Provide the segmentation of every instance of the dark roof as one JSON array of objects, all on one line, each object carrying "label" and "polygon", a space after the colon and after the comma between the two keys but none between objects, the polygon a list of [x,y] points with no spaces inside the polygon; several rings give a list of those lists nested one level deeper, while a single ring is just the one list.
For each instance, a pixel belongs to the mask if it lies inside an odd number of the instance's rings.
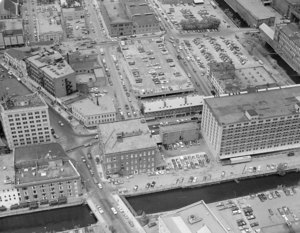
[{"label": "dark roof", "polygon": [[31,55],[31,51],[30,48],[12,48],[10,49],[6,49],[8,50],[4,51],[12,57],[16,58],[18,60],[22,60]]},{"label": "dark roof", "polygon": [[10,12],[10,14],[14,15],[18,15],[18,9],[19,3],[18,5],[18,0],[4,0],[4,9],[9,12]]}]

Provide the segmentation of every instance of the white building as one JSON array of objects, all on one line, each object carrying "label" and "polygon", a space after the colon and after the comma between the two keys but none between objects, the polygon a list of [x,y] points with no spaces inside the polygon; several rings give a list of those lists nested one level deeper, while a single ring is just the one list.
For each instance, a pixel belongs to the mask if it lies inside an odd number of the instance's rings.
[{"label": "white building", "polygon": [[48,111],[48,107],[44,100],[36,93],[23,96],[17,96],[5,97],[5,100],[1,102],[0,107],[1,118],[2,124],[8,144],[11,149],[18,146],[47,142],[51,142],[50,131],[50,123]]},{"label": "white building", "polygon": [[86,127],[88,127],[97,126],[98,124],[112,122],[116,121],[116,109],[115,109],[113,101],[111,97],[107,95],[104,96],[96,98],[94,102],[90,99],[84,99],[72,104],[72,110],[73,114],[77,119],[82,121]]},{"label": "white building", "polygon": [[278,88],[271,88],[268,90],[263,90],[253,93],[234,95],[225,95],[221,97],[204,99],[201,127],[202,134],[212,153],[222,159],[252,155],[291,149],[300,147],[300,85],[295,85]]},{"label": "white building", "polygon": [[159,233],[220,233],[227,233],[229,232],[226,228],[222,223],[205,203],[203,200],[199,202],[195,203],[177,210],[172,211],[166,214],[161,215],[159,218]]}]

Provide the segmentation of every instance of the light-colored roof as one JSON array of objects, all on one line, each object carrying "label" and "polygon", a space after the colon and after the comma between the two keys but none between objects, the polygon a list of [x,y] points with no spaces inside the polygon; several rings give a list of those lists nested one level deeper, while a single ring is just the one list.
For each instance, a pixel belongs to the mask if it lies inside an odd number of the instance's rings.
[{"label": "light-colored roof", "polygon": [[203,104],[203,97],[205,96],[197,95],[189,95],[185,97],[167,98],[159,100],[151,101],[141,100],[144,105],[145,109],[145,113],[168,110],[177,109],[188,107],[199,106]]},{"label": "light-colored roof", "polygon": [[[105,154],[122,152],[147,148],[151,148],[156,147],[155,141],[152,137],[149,131],[148,127],[146,123],[141,123],[141,119],[132,119],[134,120],[123,121],[104,124],[99,124],[98,128],[102,135],[103,141],[105,145]],[[122,139],[123,138],[122,142],[117,141],[117,134],[123,134]]]},{"label": "light-colored roof", "polygon": [[[203,200],[199,202],[195,203],[177,210],[171,212],[160,217],[165,224],[168,229],[170,233],[229,233],[226,229],[216,217],[204,202]],[[191,224],[188,218],[193,215],[196,217],[194,218],[199,220]]]},{"label": "light-colored roof", "polygon": [[259,29],[265,33],[269,38],[269,39],[273,40],[274,38],[275,32],[272,28],[267,25],[267,24],[264,23],[260,25],[259,28]]},{"label": "light-colored roof", "polygon": [[0,165],[1,163],[0,171],[1,169],[0,176],[0,190],[13,188],[14,178],[14,157],[10,154],[2,154],[0,157]]},{"label": "light-colored roof", "polygon": [[261,0],[238,0],[239,3],[247,10],[257,19],[259,20],[261,19],[265,19],[273,17],[275,17],[275,13],[274,13],[268,8],[263,5]]},{"label": "light-colored roof", "polygon": [[300,85],[295,85],[293,86],[287,86],[279,88],[271,88],[267,91],[261,91],[253,93],[236,95],[227,95],[222,97],[208,98],[204,99],[209,108],[220,124],[229,124],[241,122],[247,122],[249,121],[244,112],[248,110],[253,110],[259,115],[259,119],[263,119],[273,117],[277,117],[290,115],[296,113],[295,106],[296,103],[300,103],[298,99],[300,99]]},{"label": "light-colored roof", "polygon": [[99,105],[97,105],[97,101],[96,98],[93,102],[92,100],[87,98],[72,104],[72,108],[74,108],[84,116],[92,116],[110,113],[114,113],[116,112],[112,98],[108,95],[105,95],[101,97],[98,97],[98,101]]},{"label": "light-colored roof", "polygon": [[33,93],[27,95],[23,95],[13,96],[6,100],[8,101],[3,101],[1,104],[4,110],[13,110],[25,108],[39,107],[43,106],[47,107],[47,105],[40,95],[36,93],[31,94]]}]

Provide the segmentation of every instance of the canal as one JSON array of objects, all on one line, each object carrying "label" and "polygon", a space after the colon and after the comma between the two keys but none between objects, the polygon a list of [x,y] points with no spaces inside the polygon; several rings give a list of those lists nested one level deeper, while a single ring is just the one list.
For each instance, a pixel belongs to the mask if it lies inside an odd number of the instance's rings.
[{"label": "canal", "polygon": [[85,227],[97,222],[95,216],[90,214],[90,208],[86,205],[80,205],[76,206],[51,210],[32,213],[28,214],[18,215],[0,218],[0,232],[7,233],[39,233],[54,232],[72,229],[78,227]]},{"label": "canal", "polygon": [[288,187],[300,184],[300,173],[292,172],[294,173],[289,173],[284,176],[275,175],[243,180],[238,183],[234,182],[228,182],[204,187],[181,189],[167,191],[133,197],[128,197],[127,200],[134,210],[138,213],[144,211],[148,214],[173,210],[203,200],[207,203],[211,203],[233,198],[243,196],[276,188],[280,185],[284,185]]}]

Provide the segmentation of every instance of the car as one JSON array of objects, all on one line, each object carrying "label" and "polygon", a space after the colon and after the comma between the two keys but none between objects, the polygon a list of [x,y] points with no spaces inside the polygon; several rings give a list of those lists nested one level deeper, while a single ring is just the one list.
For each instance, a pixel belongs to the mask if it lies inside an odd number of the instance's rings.
[{"label": "car", "polygon": [[254,222],[250,224],[251,227],[255,227],[260,225],[259,224],[258,222]]},{"label": "car", "polygon": [[99,137],[98,133],[97,135],[94,136],[95,139],[98,139]]},{"label": "car", "polygon": [[81,156],[82,163],[83,161],[85,164],[86,160],[84,156],[83,156]]},{"label": "car", "polygon": [[281,196],[280,194],[276,189],[275,193],[278,198],[282,197]]},{"label": "car", "polygon": [[114,207],[111,207],[111,209],[114,215],[117,215],[117,211],[116,210]]},{"label": "car", "polygon": [[151,187],[154,187],[156,183],[154,180],[151,184]]},{"label": "car", "polygon": [[98,185],[99,189],[103,189],[103,187],[101,183],[98,183]]},{"label": "car", "polygon": [[62,121],[58,121],[58,122],[60,126],[64,126],[63,122]]},{"label": "car", "polygon": [[59,136],[58,135],[54,133],[53,136],[55,139],[59,139]]},{"label": "car", "polygon": [[97,208],[100,214],[103,214],[104,212],[102,208],[98,205]]},{"label": "car", "polygon": [[88,159],[92,159],[91,153],[87,153],[87,157]]}]

